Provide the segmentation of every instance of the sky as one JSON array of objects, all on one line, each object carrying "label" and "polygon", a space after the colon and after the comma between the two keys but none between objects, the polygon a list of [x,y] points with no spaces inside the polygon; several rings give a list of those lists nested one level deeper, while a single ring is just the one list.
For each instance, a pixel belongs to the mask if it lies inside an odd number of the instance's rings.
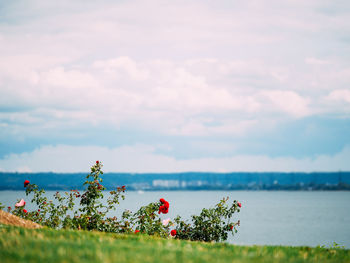
[{"label": "sky", "polygon": [[0,0],[0,171],[35,172],[85,172],[97,159],[102,162],[106,172],[165,172],[198,171],[228,172],[241,171],[350,171],[350,2],[346,0],[257,0],[253,1],[223,0],[128,0],[111,1],[69,0],[52,1],[40,0]]}]

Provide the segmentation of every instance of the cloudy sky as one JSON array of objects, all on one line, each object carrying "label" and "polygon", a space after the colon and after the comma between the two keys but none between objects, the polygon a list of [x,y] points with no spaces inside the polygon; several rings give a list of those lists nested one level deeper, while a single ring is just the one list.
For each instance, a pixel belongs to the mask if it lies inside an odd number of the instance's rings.
[{"label": "cloudy sky", "polygon": [[0,2],[0,171],[28,171],[85,172],[96,159],[104,162],[104,171],[147,172],[212,171],[327,171],[350,170],[350,2],[346,0],[272,0],[260,1],[202,0],[173,1],[161,0],[78,1],[15,0]]}]

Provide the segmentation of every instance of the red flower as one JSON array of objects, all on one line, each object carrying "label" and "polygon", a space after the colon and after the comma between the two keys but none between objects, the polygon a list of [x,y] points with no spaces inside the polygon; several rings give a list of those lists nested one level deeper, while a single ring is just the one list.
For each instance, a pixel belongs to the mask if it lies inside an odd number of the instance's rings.
[{"label": "red flower", "polygon": [[161,198],[160,201],[163,205],[164,206],[168,209],[169,207],[169,202],[168,202],[163,198]]},{"label": "red flower", "polygon": [[135,230],[134,234],[135,233],[136,234],[140,232],[140,230]]},{"label": "red flower", "polygon": [[29,180],[25,180],[24,183],[24,187],[25,187],[29,184],[30,184]]},{"label": "red flower", "polygon": [[234,226],[232,224],[230,227],[230,230],[233,230]]},{"label": "red flower", "polygon": [[163,205],[162,204],[159,208],[158,214],[163,213],[163,214],[167,214],[168,212],[169,207],[169,203],[163,198],[161,198],[160,201]]},{"label": "red flower", "polygon": [[178,233],[177,232],[174,228],[173,230],[171,230],[170,234],[172,235],[170,236],[174,236]]},{"label": "red flower", "polygon": [[38,213],[39,212],[42,210],[38,209]]},{"label": "red flower", "polygon": [[97,166],[99,163],[98,159],[96,162]]},{"label": "red flower", "polygon": [[241,203],[239,202],[237,203],[239,207],[241,207]]},{"label": "red flower", "polygon": [[27,213],[27,210],[25,209],[22,210],[24,211],[22,212]]},{"label": "red flower", "polygon": [[163,214],[167,214],[168,212],[168,208],[164,205],[160,206],[159,209],[158,214],[163,213]]},{"label": "red flower", "polygon": [[168,210],[169,206],[169,202],[165,201],[164,205]]}]

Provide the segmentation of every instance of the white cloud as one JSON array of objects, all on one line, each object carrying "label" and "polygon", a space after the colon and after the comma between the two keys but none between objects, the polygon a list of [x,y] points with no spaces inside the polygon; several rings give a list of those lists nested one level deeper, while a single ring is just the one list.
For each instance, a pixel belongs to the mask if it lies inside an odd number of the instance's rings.
[{"label": "white cloud", "polygon": [[216,136],[229,135],[231,136],[244,134],[253,127],[254,127],[258,124],[258,120],[253,120],[233,121],[227,120],[219,124],[213,125],[211,120],[202,120],[198,121],[194,120],[189,120],[183,124],[169,130],[170,134],[176,135],[193,136],[193,135],[200,136]]},{"label": "white cloud", "polygon": [[308,57],[310,58],[306,58],[305,61],[306,64],[315,65],[325,65],[330,64],[330,62],[326,60],[316,59],[318,58]]},{"label": "white cloud", "polygon": [[345,148],[340,152],[334,155],[320,155],[314,158],[308,158],[298,159],[290,157],[282,157],[274,158],[262,155],[240,155],[224,158],[203,158],[184,160],[178,160],[172,157],[156,153],[157,147],[145,145],[126,146],[112,149],[102,147],[90,146],[74,146],[61,145],[57,146],[45,146],[28,153],[16,154],[11,154],[0,161],[0,170],[5,171],[28,171],[36,172],[43,171],[66,172],[81,172],[88,171],[89,167],[97,160],[103,161],[105,172],[167,172],[200,171],[226,172],[235,171],[302,171],[306,172],[317,171],[327,171],[350,170],[350,164],[348,161],[350,157],[350,147]]},{"label": "white cloud", "polygon": [[99,86],[97,82],[90,74],[81,72],[77,70],[73,70],[67,71],[62,67],[58,67],[49,70],[49,71],[41,73],[40,79],[43,83],[43,86],[51,86],[65,89],[72,90],[80,88],[86,88]]},{"label": "white cloud", "polygon": [[338,117],[344,118],[348,118],[348,117],[350,113],[350,89],[336,89],[330,92],[321,99],[322,105],[323,107],[318,110],[322,113],[331,113]]},{"label": "white cloud", "polygon": [[308,107],[309,101],[309,99],[301,97],[300,95],[293,91],[273,90],[269,90],[261,92],[261,97],[265,98],[271,102],[277,109],[278,112],[278,110],[286,112],[296,117],[303,117],[308,115],[311,113]]},{"label": "white cloud", "polygon": [[328,99],[330,100],[337,101],[342,101],[350,103],[350,90],[334,90],[328,95]]},{"label": "white cloud", "polygon": [[120,78],[123,74],[128,74],[130,77],[130,79],[140,81],[146,80],[149,76],[149,72],[147,70],[143,69],[134,61],[128,57],[125,56],[117,58],[100,61],[96,61],[93,63],[93,67],[104,70],[107,74],[115,75],[119,75]]},{"label": "white cloud", "polygon": [[[167,60],[153,60],[139,61],[125,56],[102,60],[97,60],[84,65],[58,66],[52,60],[32,69],[28,79],[19,78],[3,70],[4,84],[0,90],[2,105],[28,105],[32,109],[26,113],[32,119],[41,119],[43,125],[49,122],[53,123],[58,120],[62,122],[74,119],[77,123],[110,124],[120,127],[126,123],[136,123],[146,126],[153,126],[161,132],[173,135],[198,135],[241,134],[256,126],[256,119],[285,120],[285,118],[300,118],[314,114],[343,110],[331,105],[322,108],[322,96],[294,88],[288,68],[278,68],[261,60],[247,61],[234,60],[202,59],[177,61]],[[218,125],[208,125],[205,118],[215,118]],[[16,117],[16,113],[6,113],[3,120]],[[47,118],[42,114],[40,109],[45,109]],[[25,71],[20,71],[21,76],[26,76]]]}]

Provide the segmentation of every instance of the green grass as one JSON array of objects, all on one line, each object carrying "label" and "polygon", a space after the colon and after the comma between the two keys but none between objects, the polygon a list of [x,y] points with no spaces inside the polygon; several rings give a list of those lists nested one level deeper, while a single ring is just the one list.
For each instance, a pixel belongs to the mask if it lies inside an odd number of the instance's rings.
[{"label": "green grass", "polygon": [[140,235],[122,235],[83,231],[40,229],[34,230],[4,225],[0,225],[0,262],[4,263],[11,262],[114,262],[232,262],[316,262],[350,262],[350,250],[301,247],[263,246],[238,246],[221,243],[207,243],[170,240]]}]

